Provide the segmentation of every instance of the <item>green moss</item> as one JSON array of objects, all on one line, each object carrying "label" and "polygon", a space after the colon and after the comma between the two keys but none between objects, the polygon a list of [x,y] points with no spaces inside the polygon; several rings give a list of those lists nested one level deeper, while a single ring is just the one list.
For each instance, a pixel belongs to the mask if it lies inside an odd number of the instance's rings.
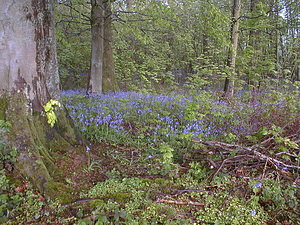
[{"label": "green moss", "polygon": [[164,205],[157,205],[156,208],[157,214],[160,215],[164,215],[168,218],[172,218],[176,217],[177,213],[178,213],[174,208]]},{"label": "green moss", "polygon": [[37,146],[37,148],[39,151],[39,153],[43,159],[43,161],[45,165],[48,170],[50,175],[53,176],[58,173],[59,173],[59,169],[58,168],[55,164],[53,157],[50,154],[49,150],[42,146]]},{"label": "green moss", "polygon": [[6,114],[7,106],[7,102],[8,100],[6,95],[4,95],[0,97],[0,120],[6,120]]},{"label": "green moss", "polygon": [[21,185],[23,184],[21,180],[19,179],[17,179],[17,174],[6,174],[7,177],[10,185],[12,186],[16,186],[16,187]]},{"label": "green moss", "polygon": [[74,124],[72,120],[69,116],[66,109],[64,107],[63,109],[57,110],[56,114],[58,119],[56,124],[55,127],[57,134],[61,135],[61,137],[64,137],[65,141],[69,144],[74,145],[81,144],[84,142],[78,129],[76,129]]},{"label": "green moss", "polygon": [[45,194],[51,198],[57,200],[62,203],[64,204],[73,202],[75,200],[73,195],[72,194],[72,190],[67,186],[61,183],[53,181],[50,181],[45,184]]},{"label": "green moss", "polygon": [[94,209],[95,209],[99,206],[107,204],[102,200],[98,199],[95,200],[93,200],[88,202],[88,206]]},{"label": "green moss", "polygon": [[165,178],[156,178],[154,181],[154,183],[159,184],[161,186],[166,186],[170,184],[172,182],[170,181]]}]

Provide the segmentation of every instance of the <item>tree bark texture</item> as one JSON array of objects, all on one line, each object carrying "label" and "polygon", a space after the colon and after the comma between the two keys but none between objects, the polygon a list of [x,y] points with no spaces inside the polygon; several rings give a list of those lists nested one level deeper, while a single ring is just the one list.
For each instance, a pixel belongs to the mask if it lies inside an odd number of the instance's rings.
[{"label": "tree bark texture", "polygon": [[105,0],[91,0],[91,21],[92,43],[92,49],[91,66],[89,82],[88,92],[96,94],[101,94],[102,92],[103,69],[103,60],[104,54],[103,56],[104,48],[104,18],[103,1]]},{"label": "tree bark texture", "polygon": [[49,127],[42,107],[51,99],[60,100],[59,78],[57,65],[55,33],[54,26],[53,13],[54,1],[50,0],[24,0],[20,1],[10,0],[5,1],[0,1],[0,81],[0,119],[8,121],[13,125],[8,137],[11,147],[17,149],[19,154],[16,165],[16,170],[24,176],[29,178],[38,189],[43,193],[50,195],[55,194],[56,191],[50,193],[50,185],[54,182],[51,176],[55,165],[48,149],[63,151],[69,145],[70,141],[77,142],[80,138],[78,134],[74,129],[64,107],[56,112],[58,121],[54,128]]},{"label": "tree bark texture", "polygon": [[235,69],[237,53],[238,44],[239,32],[239,21],[241,6],[241,1],[239,0],[233,0],[232,15],[231,36],[231,49],[229,55],[227,64],[230,69],[230,75],[226,78],[224,88],[225,96],[228,97],[232,97],[234,93],[234,85],[235,87],[234,77],[236,72]]},{"label": "tree bark texture", "polygon": [[116,79],[115,74],[114,64],[113,53],[112,41],[113,37],[112,26],[112,19],[111,2],[109,1],[105,1],[104,6],[104,42],[103,63],[103,78],[102,91],[105,92],[111,91],[115,91],[119,90]]},{"label": "tree bark texture", "polygon": [[91,0],[91,4],[92,8],[91,13],[91,19],[92,41],[92,48],[91,69],[90,74],[88,91],[89,93],[100,94],[103,92],[113,91],[117,91],[119,89],[117,83],[115,75],[114,66],[113,54],[112,41],[112,22],[111,1],[107,0]]}]

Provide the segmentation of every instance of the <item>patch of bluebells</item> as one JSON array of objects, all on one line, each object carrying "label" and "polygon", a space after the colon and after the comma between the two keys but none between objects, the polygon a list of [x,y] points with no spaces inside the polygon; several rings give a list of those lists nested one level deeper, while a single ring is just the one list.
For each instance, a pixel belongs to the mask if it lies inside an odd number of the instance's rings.
[{"label": "patch of bluebells", "polygon": [[[179,127],[183,125],[179,119],[183,117],[184,106],[187,104],[187,99],[179,98],[175,96],[155,96],[129,92],[110,93],[102,95],[93,95],[86,98],[84,91],[75,90],[62,92],[66,106],[69,110],[70,115],[76,122],[83,132],[90,126],[93,125],[97,127],[106,126],[117,132],[136,134],[141,130],[149,135],[158,134],[162,128],[167,128],[165,134],[167,136],[171,134],[175,134],[179,132]],[[174,109],[177,109],[176,118],[174,116],[170,111],[174,111]]]},{"label": "patch of bluebells", "polygon": [[[91,131],[99,130],[101,134],[111,132],[115,134],[125,135],[129,135],[134,139],[143,139],[150,143],[153,143],[158,140],[167,140],[171,138],[179,138],[186,135],[190,137],[209,138],[228,133],[238,134],[248,134],[255,129],[256,124],[248,122],[249,114],[253,113],[257,110],[266,110],[268,107],[255,108],[247,103],[238,102],[237,104],[231,105],[224,101],[212,101],[207,104],[190,96],[166,95],[154,95],[131,92],[120,92],[86,96],[85,90],[69,90],[62,92],[64,102],[69,111],[70,115],[75,121],[78,127],[89,137]],[[186,116],[189,114],[193,116]],[[193,108],[194,105],[198,106]]]},{"label": "patch of bluebells", "polygon": [[[90,126],[101,128],[106,127],[110,128],[114,132],[124,134],[126,133],[135,136],[147,136],[149,141],[152,142],[159,136],[163,136],[166,138],[173,136],[177,136],[181,134],[190,134],[193,136],[202,136],[206,137],[220,134],[225,130],[220,127],[216,127],[217,123],[212,122],[218,118],[204,118],[195,116],[194,120],[185,120],[186,106],[194,101],[192,98],[180,97],[174,95],[164,96],[163,95],[157,96],[131,92],[123,92],[111,93],[100,95],[92,95],[87,97],[84,91],[76,90],[72,90],[62,92],[66,106],[69,110],[70,115],[81,129],[84,133]],[[222,116],[227,109],[217,106],[212,111],[218,111]],[[218,104],[224,106],[226,102]]]}]

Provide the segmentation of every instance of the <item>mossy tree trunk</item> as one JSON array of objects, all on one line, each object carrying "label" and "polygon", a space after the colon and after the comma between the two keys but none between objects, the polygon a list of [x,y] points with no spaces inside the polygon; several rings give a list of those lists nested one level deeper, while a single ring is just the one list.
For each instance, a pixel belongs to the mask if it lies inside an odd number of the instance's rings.
[{"label": "mossy tree trunk", "polygon": [[58,121],[52,129],[46,119],[43,107],[50,99],[61,101],[59,85],[60,85],[57,65],[55,36],[53,14],[54,0],[25,0],[19,1],[7,0],[5,1],[0,1],[0,100],[0,119],[8,121],[12,124],[8,139],[12,148],[16,148],[19,154],[16,165],[16,170],[26,177],[42,192],[47,195],[53,195],[56,191],[50,190],[54,182],[52,178],[55,168],[54,160],[52,159],[50,149],[53,151],[58,150],[62,152],[69,148],[71,143],[76,143],[80,142],[80,136],[76,131],[64,108],[58,109],[56,113]]}]

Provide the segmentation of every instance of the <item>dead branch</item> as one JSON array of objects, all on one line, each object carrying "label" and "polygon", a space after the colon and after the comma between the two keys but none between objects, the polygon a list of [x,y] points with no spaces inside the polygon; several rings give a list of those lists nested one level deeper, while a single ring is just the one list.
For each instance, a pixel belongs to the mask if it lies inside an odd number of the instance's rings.
[{"label": "dead branch", "polygon": [[250,152],[255,155],[260,159],[263,160],[267,160],[273,163],[281,166],[291,170],[299,170],[300,172],[300,167],[298,166],[293,165],[289,165],[279,160],[273,158],[262,153],[261,153],[254,148],[250,147],[240,146],[242,145],[231,144],[215,141],[205,141],[198,139],[194,139],[196,138],[192,139],[192,142],[199,143],[209,146],[222,148],[224,150],[231,152],[236,149],[240,151],[246,151]]},{"label": "dead branch", "polygon": [[167,200],[163,199],[159,199],[155,202],[160,203],[165,203],[179,205],[191,205],[200,206],[204,207],[205,205],[204,203],[194,202],[191,201],[187,202],[179,201]]},{"label": "dead branch", "polygon": [[219,168],[211,175],[207,178],[207,181],[210,183],[213,179],[219,172],[223,167],[225,163],[227,160],[226,158],[224,161],[223,159],[223,161]]}]

